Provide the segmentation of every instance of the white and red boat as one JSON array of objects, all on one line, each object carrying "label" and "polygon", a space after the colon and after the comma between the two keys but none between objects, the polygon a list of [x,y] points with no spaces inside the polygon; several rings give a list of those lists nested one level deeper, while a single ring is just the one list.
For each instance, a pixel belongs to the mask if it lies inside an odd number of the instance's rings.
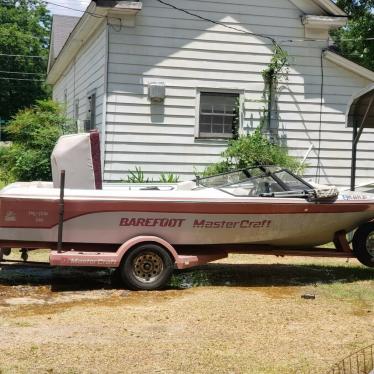
[{"label": "white and red boat", "polygon": [[[70,266],[95,266],[119,268],[124,281],[131,288],[152,289],[164,286],[174,267],[186,268],[227,256],[230,251],[252,253],[356,257],[367,266],[374,266],[374,223],[370,222],[374,217],[374,195],[364,193],[346,192],[339,194],[335,188],[324,186],[315,187],[287,170],[271,167],[257,167],[171,185],[140,185],[102,186],[100,165],[98,133],[65,136],[59,139],[52,156],[53,182],[14,183],[0,191],[0,246],[6,254],[9,248],[48,248],[52,250],[50,260],[51,265]],[[334,241],[337,250],[318,249],[314,246]],[[345,233],[355,230],[352,250],[345,238]],[[60,175],[61,170],[66,170],[66,181],[61,186]]]}]

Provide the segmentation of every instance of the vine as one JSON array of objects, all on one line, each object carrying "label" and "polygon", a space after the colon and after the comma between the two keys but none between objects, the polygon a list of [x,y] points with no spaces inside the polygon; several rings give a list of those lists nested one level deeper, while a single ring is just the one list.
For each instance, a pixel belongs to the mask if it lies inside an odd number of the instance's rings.
[{"label": "vine", "polygon": [[278,45],[274,43],[273,50],[273,55],[269,64],[267,68],[261,72],[265,83],[263,95],[264,98],[267,103],[267,110],[265,107],[263,110],[263,115],[261,121],[260,127],[263,128],[266,122],[268,130],[270,130],[272,108],[274,100],[274,96],[277,92],[278,86],[279,81],[281,77],[287,77],[288,73],[288,53],[284,50]]},{"label": "vine", "polygon": [[232,139],[236,140],[239,138],[240,120],[240,101],[239,97],[238,97],[235,102],[235,104],[233,114],[234,114],[232,124],[232,135],[233,133]]}]

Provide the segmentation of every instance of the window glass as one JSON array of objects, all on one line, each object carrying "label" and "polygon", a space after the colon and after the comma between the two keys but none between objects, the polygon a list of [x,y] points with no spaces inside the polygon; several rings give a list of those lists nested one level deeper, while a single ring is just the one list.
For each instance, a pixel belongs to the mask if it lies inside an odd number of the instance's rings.
[{"label": "window glass", "polygon": [[285,191],[281,187],[273,178],[269,177],[260,177],[258,178],[252,178],[244,182],[239,183],[228,186],[222,188],[222,190],[236,196],[259,196],[265,193],[275,193]]},{"label": "window glass", "polygon": [[265,177],[265,172],[259,168],[253,167],[245,170],[239,170],[231,172],[224,173],[206,177],[202,177],[198,179],[198,184],[205,187],[218,187],[225,186],[231,184],[236,184],[245,181],[250,178],[259,177]]},{"label": "window glass", "polygon": [[275,173],[276,176],[286,185],[288,189],[292,191],[305,190],[310,190],[310,187],[302,182],[286,171],[280,171]]},{"label": "window glass", "polygon": [[232,137],[233,127],[234,120],[237,118],[237,101],[239,97],[239,94],[231,93],[223,93],[201,92],[200,95],[199,131],[199,137],[220,138],[228,138]]},{"label": "window glass", "polygon": [[199,181],[199,185],[201,185],[205,187],[218,187],[227,185],[233,183],[237,183],[244,180],[248,179],[248,174],[241,170],[238,171],[224,174],[216,175],[209,177],[200,178]]}]

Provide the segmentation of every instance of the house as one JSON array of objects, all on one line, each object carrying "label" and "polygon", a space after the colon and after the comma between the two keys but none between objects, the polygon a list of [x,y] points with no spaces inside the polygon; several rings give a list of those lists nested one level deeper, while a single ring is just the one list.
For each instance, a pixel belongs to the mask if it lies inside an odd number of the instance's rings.
[{"label": "house", "polygon": [[[305,175],[323,183],[333,183],[339,186],[349,186],[352,142],[352,128],[346,126],[346,115],[353,96],[374,82],[374,73],[342,57],[329,48],[328,31],[346,25],[347,15],[330,0],[251,0],[146,0],[140,2],[96,0],[92,2],[80,19],[54,17],[52,30],[47,82],[53,86],[53,98],[65,104],[68,115],[76,119],[81,131],[98,128],[101,134],[104,181],[120,181],[138,165],[151,178],[157,178],[162,171],[180,175],[181,179],[187,179],[217,160],[232,135],[233,108],[239,101],[240,121],[239,133],[246,134],[258,126],[268,105],[264,99],[265,84],[261,72],[267,68],[273,54],[273,47],[269,35],[288,53],[289,70],[287,76],[281,77],[271,112],[268,131],[295,156],[306,159],[308,166]],[[357,184],[374,177],[374,131],[366,128],[361,137],[357,154]]]}]

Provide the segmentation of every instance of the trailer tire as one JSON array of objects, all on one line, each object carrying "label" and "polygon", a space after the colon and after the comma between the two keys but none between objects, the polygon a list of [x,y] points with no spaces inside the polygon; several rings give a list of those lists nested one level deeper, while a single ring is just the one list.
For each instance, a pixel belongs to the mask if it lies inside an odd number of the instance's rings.
[{"label": "trailer tire", "polygon": [[1,250],[4,256],[9,256],[11,253],[11,248],[1,248]]},{"label": "trailer tire", "polygon": [[134,290],[154,290],[163,288],[170,278],[173,271],[173,261],[168,251],[162,246],[152,243],[144,243],[129,251],[129,252],[122,261],[120,271],[122,280],[127,288]]},{"label": "trailer tire", "polygon": [[374,222],[369,222],[360,226],[356,231],[353,237],[352,243],[353,245],[353,253],[362,264],[370,267],[374,267]]}]

